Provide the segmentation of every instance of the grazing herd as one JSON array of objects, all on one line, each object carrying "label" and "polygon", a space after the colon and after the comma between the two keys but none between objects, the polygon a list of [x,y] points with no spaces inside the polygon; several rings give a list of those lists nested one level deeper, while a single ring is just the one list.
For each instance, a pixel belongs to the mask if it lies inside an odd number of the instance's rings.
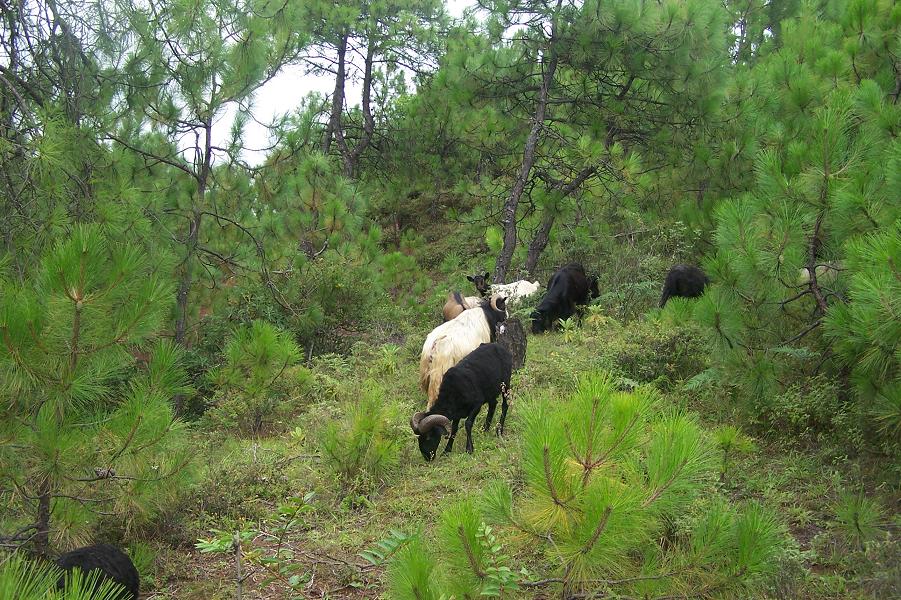
[{"label": "grazing herd", "polygon": [[[489,285],[490,272],[466,277],[475,285],[480,296],[465,297],[456,291],[448,295],[443,311],[444,322],[428,335],[423,345],[420,362],[420,386],[428,399],[425,411],[415,412],[410,421],[411,430],[417,436],[420,453],[428,461],[434,460],[443,437],[448,437],[444,452],[451,452],[461,418],[466,431],[466,451],[473,454],[472,428],[483,405],[489,406],[483,429],[489,432],[500,396],[502,401],[496,435],[502,435],[509,406],[513,357],[508,349],[496,342],[496,336],[506,320],[508,307],[539,291],[539,282],[520,281],[502,285]],[[530,316],[533,335],[550,331],[558,321],[578,314],[579,308],[599,296],[597,277],[587,275],[581,263],[570,263],[555,271],[548,283],[547,291]],[[79,569],[87,573],[97,572],[97,585],[108,579],[120,585],[119,600],[137,600],[139,596],[139,575],[129,557],[122,550],[107,544],[98,544],[70,551],[60,556],[55,563],[64,571],[57,585],[63,590],[68,571]],[[690,265],[674,265],[666,276],[660,302],[662,308],[671,297],[696,297],[701,295],[710,279],[698,268]],[[817,267],[816,276],[826,278],[842,267],[834,265]],[[802,269],[799,280],[810,279],[807,270]]]},{"label": "grazing herd", "polygon": [[457,317],[435,328],[427,337],[423,345],[420,362],[420,387],[428,396],[427,408],[431,408],[437,399],[444,375],[449,369],[482,344],[495,341],[497,324],[505,320],[506,314],[505,299],[498,295],[481,301],[475,308],[465,310]]},{"label": "grazing herd", "polygon": [[[444,322],[429,333],[422,348],[420,363],[420,387],[427,396],[426,410],[413,414],[410,424],[424,458],[428,461],[434,460],[442,438],[448,437],[445,452],[451,451],[460,420],[465,418],[466,452],[473,453],[472,427],[482,406],[489,405],[484,430],[488,431],[495,412],[498,396],[502,396],[502,408],[497,433],[501,436],[508,408],[513,358],[510,352],[495,340],[507,317],[507,309],[538,291],[539,282],[519,281],[509,284],[489,284],[490,272],[466,276],[479,293],[480,297],[465,297],[458,290],[449,294],[443,309]],[[532,333],[539,334],[552,330],[556,323],[579,314],[580,307],[600,296],[597,276],[587,274],[583,266],[575,261],[555,271],[549,280],[546,292],[530,316]],[[675,265],[669,270],[664,283],[660,305],[664,306],[669,298],[676,296],[689,298],[701,295],[710,279],[698,268],[690,265]]]}]

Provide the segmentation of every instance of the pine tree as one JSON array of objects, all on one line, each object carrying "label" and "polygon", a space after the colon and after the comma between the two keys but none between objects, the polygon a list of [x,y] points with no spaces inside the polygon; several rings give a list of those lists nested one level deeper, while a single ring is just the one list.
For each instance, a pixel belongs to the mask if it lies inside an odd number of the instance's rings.
[{"label": "pine tree", "polygon": [[[698,305],[697,317],[711,328],[722,375],[740,384],[752,403],[766,402],[799,375],[825,367],[841,377],[841,365],[834,362],[828,339],[836,340],[841,359],[855,374],[864,412],[892,379],[868,368],[868,354],[852,356],[850,339],[852,314],[873,310],[876,302],[891,295],[891,240],[897,237],[895,224],[901,213],[897,190],[898,133],[901,120],[893,55],[901,14],[893,2],[863,1],[829,3],[821,13],[808,4],[798,18],[782,22],[782,47],[763,54],[750,73],[764,93],[757,96],[759,119],[754,125],[763,140],[754,165],[755,183],[750,193],[723,204],[717,211],[716,256],[709,262],[715,285]],[[893,344],[897,332],[880,330],[869,344]],[[868,293],[861,286],[865,280],[873,287]]]},{"label": "pine tree", "polygon": [[[86,541],[86,534],[101,516],[118,519],[121,527],[143,522],[176,494],[190,456],[183,444],[182,425],[173,417],[170,398],[187,389],[185,374],[179,365],[179,351],[168,341],[152,344],[170,310],[171,289],[163,265],[151,265],[138,247],[110,239],[97,225],[79,225],[44,257],[39,270],[28,273],[24,284],[4,279],[0,296],[0,400],[3,404],[0,422],[0,488],[5,510],[0,527],[15,534],[4,536],[13,543],[31,541],[37,551],[46,554],[50,546],[64,540]],[[144,367],[136,370],[134,353],[147,350],[151,357]]]},{"label": "pine tree", "polygon": [[[329,155],[334,141],[342,160],[344,176],[358,178],[361,158],[374,139],[377,124],[384,124],[383,116],[393,93],[402,93],[406,86],[401,66],[421,73],[435,54],[439,43],[435,33],[443,28],[446,20],[442,3],[435,0],[391,0],[379,2],[309,3],[307,18],[320,24],[314,32],[313,48],[304,56],[310,72],[334,76],[335,84],[327,109],[328,117],[320,148],[322,154]],[[360,80],[362,95],[359,111],[350,111],[346,105],[346,83],[354,79]],[[362,65],[354,58],[362,56]],[[373,99],[377,102],[374,115]]]},{"label": "pine tree", "polygon": [[[109,61],[115,66],[108,75],[121,85],[116,128],[107,135],[117,145],[138,155],[149,168],[161,163],[172,169],[168,175],[180,180],[170,204],[158,207],[157,219],[180,233],[172,239],[183,247],[178,276],[176,342],[185,343],[188,330],[189,300],[197,275],[199,255],[214,253],[203,233],[205,223],[211,219],[220,225],[226,224],[252,236],[244,225],[217,211],[216,194],[223,186],[214,167],[215,158],[227,160],[229,164],[240,163],[242,132],[253,93],[296,56],[308,32],[301,28],[297,5],[250,0],[246,1],[145,3],[124,0],[115,4],[114,16],[126,24],[122,30],[113,32],[123,44]],[[212,133],[215,122],[229,106],[243,109],[233,125],[230,144],[224,149],[214,145]],[[180,147],[187,138],[191,142],[187,151]]]},{"label": "pine tree", "polygon": [[[478,151],[476,185],[470,190],[491,200],[471,215],[500,224],[501,246],[492,275],[495,281],[503,281],[514,262],[524,261],[525,270],[533,272],[552,237],[556,219],[594,213],[603,200],[618,200],[617,194],[643,184],[644,174],[670,162],[681,162],[692,137],[717,108],[725,55],[723,11],[707,2],[496,2],[484,3],[491,12],[480,40],[461,35],[452,39],[435,83],[442,94],[452,99],[457,117],[449,124],[462,142]],[[519,243],[522,231],[531,234],[527,252]]]}]

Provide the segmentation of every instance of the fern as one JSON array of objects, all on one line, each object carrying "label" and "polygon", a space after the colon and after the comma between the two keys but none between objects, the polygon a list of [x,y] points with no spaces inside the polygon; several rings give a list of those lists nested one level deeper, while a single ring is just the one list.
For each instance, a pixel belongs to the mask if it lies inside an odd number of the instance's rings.
[{"label": "fern", "polygon": [[374,566],[382,565],[408,544],[418,534],[408,534],[399,530],[393,529],[389,531],[390,536],[378,542],[373,547],[357,554]]}]

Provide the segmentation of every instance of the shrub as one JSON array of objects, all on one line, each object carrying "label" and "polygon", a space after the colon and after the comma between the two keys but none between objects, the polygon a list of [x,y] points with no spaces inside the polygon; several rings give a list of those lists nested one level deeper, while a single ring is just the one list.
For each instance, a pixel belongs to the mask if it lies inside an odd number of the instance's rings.
[{"label": "shrub", "polygon": [[373,381],[367,381],[361,386],[358,398],[348,399],[342,408],[343,416],[326,424],[320,432],[320,445],[324,462],[335,474],[345,492],[363,492],[373,489],[386,475],[390,468],[396,464],[399,450],[399,434],[392,425],[396,420],[394,412],[387,405],[387,392]]},{"label": "shrub", "polygon": [[300,350],[288,334],[263,321],[254,321],[251,326],[240,326],[234,330],[227,342],[223,352],[225,363],[218,369],[211,372],[210,376],[220,388],[214,400],[216,406],[205,415],[208,421],[221,427],[234,428],[256,434],[278,419],[287,416],[298,407],[289,400],[292,395],[297,396],[309,387],[312,377],[308,370],[295,366],[300,358]]},{"label": "shrub", "polygon": [[[203,483],[194,490],[190,503],[205,516],[211,518],[221,525],[222,521],[256,520],[262,518],[271,507],[296,491],[295,483],[286,468],[289,463],[281,453],[270,450],[255,443],[250,447],[244,442],[222,456],[207,472]],[[193,529],[189,523],[184,529]],[[190,531],[185,535],[192,536],[194,532]],[[196,521],[202,519],[191,518]]]},{"label": "shrub", "polygon": [[840,435],[846,442],[862,441],[855,408],[851,402],[843,397],[835,381],[825,376],[821,375],[790,386],[781,393],[771,396],[762,396],[752,400],[750,411],[753,419],[764,424],[767,430],[815,441],[820,437]]},{"label": "shrub", "polygon": [[[703,370],[706,362],[706,337],[698,327],[691,325],[674,325],[659,321],[636,321],[623,326],[612,320],[606,320],[597,330],[604,337],[596,350],[624,376],[639,382],[655,382],[665,389],[677,381],[690,378]],[[611,330],[618,330],[618,335],[611,334]],[[597,320],[597,315],[591,315]]]}]

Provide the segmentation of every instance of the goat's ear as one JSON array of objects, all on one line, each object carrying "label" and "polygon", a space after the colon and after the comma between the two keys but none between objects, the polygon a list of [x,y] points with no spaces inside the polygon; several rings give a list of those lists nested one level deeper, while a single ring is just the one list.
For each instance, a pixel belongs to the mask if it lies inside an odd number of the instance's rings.
[{"label": "goat's ear", "polygon": [[474,280],[473,276],[469,275],[466,276],[466,277],[468,281],[473,282],[474,282]]},{"label": "goat's ear", "polygon": [[489,272],[485,272],[484,274],[484,278],[487,279],[489,279],[491,275],[491,273]]}]

